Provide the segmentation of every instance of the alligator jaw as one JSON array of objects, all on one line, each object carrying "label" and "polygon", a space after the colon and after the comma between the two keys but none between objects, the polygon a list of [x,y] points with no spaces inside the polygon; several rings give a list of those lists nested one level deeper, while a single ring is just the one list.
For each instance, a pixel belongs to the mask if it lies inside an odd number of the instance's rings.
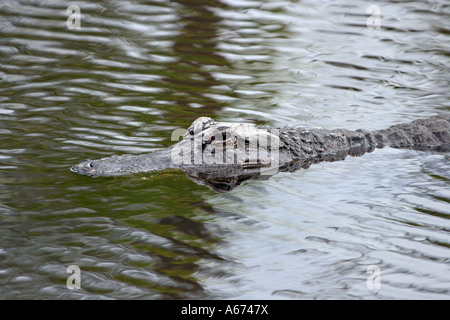
[{"label": "alligator jaw", "polygon": [[85,160],[71,168],[71,171],[79,174],[93,177],[106,176],[119,176],[142,172],[149,172],[158,170],[162,170],[170,168],[177,168],[178,166],[171,161],[170,155],[171,147],[151,153],[140,155],[131,155],[115,156],[94,160]]}]

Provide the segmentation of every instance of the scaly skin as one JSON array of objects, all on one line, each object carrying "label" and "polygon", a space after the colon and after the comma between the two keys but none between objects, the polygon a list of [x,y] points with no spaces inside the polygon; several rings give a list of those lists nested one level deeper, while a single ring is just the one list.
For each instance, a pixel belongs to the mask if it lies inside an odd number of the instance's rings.
[{"label": "scaly skin", "polygon": [[374,131],[337,129],[333,130],[286,127],[279,128],[261,127],[249,124],[216,123],[212,118],[201,117],[194,121],[179,142],[168,148],[148,154],[115,156],[96,160],[86,160],[70,169],[74,172],[95,177],[124,175],[142,172],[149,172],[171,168],[183,170],[191,179],[218,192],[228,192],[245,181],[259,179],[266,179],[279,171],[295,171],[301,168],[308,168],[312,163],[343,160],[348,156],[360,156],[377,148],[388,147],[443,152],[450,152],[450,115],[440,115],[425,119],[416,120],[408,124],[398,124],[387,129]]}]

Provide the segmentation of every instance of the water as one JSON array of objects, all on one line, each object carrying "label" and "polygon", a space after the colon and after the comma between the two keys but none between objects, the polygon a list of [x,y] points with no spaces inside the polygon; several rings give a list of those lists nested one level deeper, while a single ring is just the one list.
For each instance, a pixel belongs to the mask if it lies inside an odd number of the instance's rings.
[{"label": "water", "polygon": [[[403,150],[383,149],[364,156],[333,163],[322,163],[294,173],[281,173],[266,181],[253,181],[226,194],[218,194],[189,180],[182,172],[165,172],[147,176],[95,179],[70,173],[69,168],[80,161],[118,154],[151,152],[171,145],[170,136],[175,128],[186,128],[198,116],[210,116],[217,120],[276,125],[300,125],[313,127],[382,129],[397,123],[448,112],[450,8],[445,1],[373,2],[381,11],[380,29],[368,28],[368,4],[363,1],[119,1],[77,2],[81,10],[81,29],[67,29],[69,1],[4,1],[0,6],[0,299],[448,299],[450,291],[449,260],[450,170],[449,155]],[[81,272],[81,289],[69,290],[66,284],[69,265],[79,265]],[[369,289],[367,267],[374,266],[380,271],[380,288]]]}]

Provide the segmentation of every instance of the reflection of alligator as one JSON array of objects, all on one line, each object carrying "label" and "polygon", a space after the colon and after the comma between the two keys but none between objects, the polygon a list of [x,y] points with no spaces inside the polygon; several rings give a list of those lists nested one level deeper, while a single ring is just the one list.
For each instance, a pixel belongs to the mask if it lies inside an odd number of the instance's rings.
[{"label": "reflection of alligator", "polygon": [[70,169],[77,173],[92,176],[112,176],[174,168],[183,170],[191,179],[216,191],[223,192],[230,191],[245,181],[259,179],[267,179],[278,171],[293,171],[303,168],[307,168],[313,163],[342,160],[348,155],[359,156],[385,146],[400,148],[446,152],[450,151],[450,115],[440,115],[425,119],[416,120],[408,124],[395,125],[387,129],[374,131],[338,129],[334,130],[285,127],[275,129],[247,124],[220,123],[206,117],[197,118],[184,134],[182,140],[170,147],[150,154],[117,156],[96,160],[86,160]]}]

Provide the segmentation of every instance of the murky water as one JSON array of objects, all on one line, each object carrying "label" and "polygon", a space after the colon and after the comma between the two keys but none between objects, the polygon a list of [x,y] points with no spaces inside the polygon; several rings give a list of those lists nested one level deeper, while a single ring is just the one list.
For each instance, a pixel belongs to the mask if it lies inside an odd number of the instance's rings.
[{"label": "murky water", "polygon": [[[379,129],[395,124],[450,111],[449,102],[450,8],[447,1],[370,2],[362,1],[193,1],[117,1],[75,2],[81,10],[80,30],[67,27],[69,1],[1,1],[0,8],[0,299],[66,299],[101,298],[129,299],[238,298],[261,299],[450,299],[450,182],[449,154],[434,154],[415,151],[383,149],[364,156],[333,163],[322,163],[294,173],[281,173],[268,180],[249,183],[226,194],[218,194],[189,180],[182,172],[165,172],[145,177],[91,178],[70,173],[69,168],[82,160],[118,154],[150,152],[171,145],[170,136],[175,128],[186,128],[198,116],[210,116],[217,120],[276,125],[287,124],[330,128]],[[81,271],[81,289],[71,290],[67,288],[68,266],[77,265]],[[381,15],[380,21],[366,11],[370,5],[377,5]],[[382,277],[375,280],[367,269],[372,265]]]}]

